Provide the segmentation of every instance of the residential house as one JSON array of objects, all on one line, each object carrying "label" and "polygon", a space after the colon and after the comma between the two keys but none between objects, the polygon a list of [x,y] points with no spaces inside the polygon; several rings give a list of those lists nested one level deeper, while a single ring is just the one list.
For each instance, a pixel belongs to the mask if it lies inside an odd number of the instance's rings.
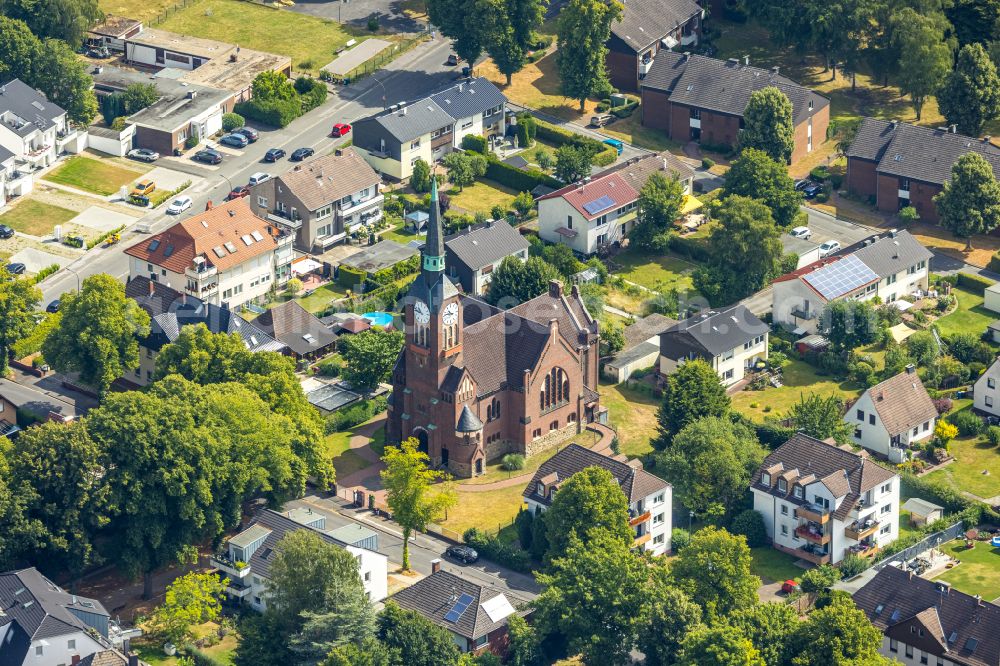
[{"label": "residential house", "polygon": [[629,92],[638,92],[642,81],[650,70],[658,53],[679,46],[686,47],[698,43],[704,16],[704,9],[693,0],[629,0],[623,4],[620,20],[611,23],[611,36],[606,44],[608,51],[605,61],[610,81],[615,88]]},{"label": "residential house", "polygon": [[17,78],[0,86],[0,146],[5,152],[0,155],[0,163],[7,161],[2,159],[9,153],[14,155],[16,169],[26,171],[39,169],[52,165],[61,152],[79,152],[85,146],[85,135],[78,132],[70,126],[64,109],[46,99],[44,95]]},{"label": "residential house", "polygon": [[295,234],[295,247],[303,251],[321,254],[335,244],[344,242],[350,233],[381,218],[384,196],[379,192],[380,178],[354,148],[345,148],[295,165],[291,170],[254,186],[248,199],[251,209],[258,215]]},{"label": "residential house", "polygon": [[635,371],[657,366],[660,353],[660,335],[679,322],[656,312],[633,322],[624,328],[625,345],[605,363],[603,374],[617,383],[627,380]]},{"label": "residential house", "polygon": [[506,257],[515,257],[523,261],[527,261],[529,243],[519,231],[503,220],[487,222],[477,227],[469,227],[445,239],[446,261],[446,269],[449,275],[460,284],[463,292],[481,297],[488,289],[493,271]]},{"label": "residential house", "polygon": [[879,454],[895,464],[909,459],[911,450],[920,447],[933,436],[938,414],[933,402],[916,373],[915,367],[911,364],[901,373],[867,389],[845,414],[844,419],[854,430],[853,435],[855,443],[868,450]]},{"label": "residential house", "polygon": [[286,353],[298,360],[314,360],[333,352],[338,337],[315,316],[306,310],[295,301],[287,301],[272,308],[268,309],[254,320],[255,325],[286,347]]},{"label": "residential house", "polygon": [[986,288],[984,292],[984,300],[983,307],[993,312],[1000,313],[1000,283],[994,283]]},{"label": "residential house", "polygon": [[847,446],[842,448],[798,432],[765,459],[750,481],[755,510],[762,515],[767,533],[775,549],[816,564],[837,564],[849,553],[871,558],[880,549],[898,537],[900,479],[898,475],[869,459],[866,452],[855,453]]},{"label": "residential house", "polygon": [[978,153],[990,163],[995,174],[1000,174],[1000,150],[990,142],[989,137],[981,140],[957,134],[956,127],[931,129],[898,122],[865,117],[860,125],[854,139],[846,152],[847,162],[846,187],[849,192],[872,202],[879,211],[895,213],[907,206],[914,206],[922,221],[934,224],[940,220],[933,199],[950,177],[952,167],[959,157],[970,152]]},{"label": "residential house", "polygon": [[288,353],[287,345],[273,338],[254,322],[246,321],[232,310],[200,300],[144,276],[131,277],[126,286],[126,296],[136,301],[150,316],[150,333],[139,340],[140,365],[124,380],[138,386],[146,386],[152,381],[157,357],[163,347],[175,341],[184,327],[195,325],[205,325],[211,333],[239,334],[248,350],[255,352],[264,351]]},{"label": "residential house", "polygon": [[70,666],[140,666],[139,658],[137,654],[132,654],[127,657],[121,653],[112,649],[107,649],[87,656],[74,663],[72,661]]},{"label": "residential house", "polygon": [[[372,245],[368,246],[340,260],[339,267],[346,267],[352,270],[354,274],[371,277],[381,270],[390,268],[401,262],[411,260],[419,254],[419,250],[409,245],[404,245],[392,240],[382,240]],[[345,287],[360,291],[360,286],[356,285],[346,284]]]},{"label": "residential house", "polygon": [[113,649],[109,639],[110,615],[99,601],[66,592],[33,568],[0,573],[0,663],[4,666],[69,666],[96,653]]},{"label": "residential house", "polygon": [[975,410],[991,416],[1000,416],[1000,392],[998,388],[1000,384],[1000,359],[996,359],[976,381],[973,388],[973,405]]},{"label": "residential house", "polygon": [[[210,304],[235,309],[244,304],[260,301],[272,288],[279,275],[287,274],[290,269],[291,253],[281,254],[292,246],[293,236],[253,214],[245,198],[230,201],[185,219],[159,233],[153,235],[126,249],[125,254],[129,256],[129,278],[144,276]],[[287,256],[288,265],[278,264],[278,257]]]},{"label": "residential house", "polygon": [[213,555],[210,562],[230,579],[226,592],[232,598],[248,605],[259,612],[266,611],[270,594],[270,567],[280,549],[280,541],[287,534],[301,530],[308,530],[319,536],[325,543],[347,550],[358,562],[358,572],[366,594],[371,602],[383,601],[387,594],[387,557],[373,550],[342,543],[326,532],[326,516],[306,509],[297,509],[284,513],[268,509],[260,513],[249,527],[226,541],[223,552]]},{"label": "residential house", "polygon": [[573,475],[589,467],[597,467],[607,470],[615,479],[628,499],[630,519],[630,526],[634,531],[634,546],[654,555],[663,555],[670,551],[671,545],[672,513],[672,486],[662,479],[642,469],[640,461],[628,462],[602,454],[574,443],[559,451],[539,467],[525,489],[523,495],[529,511],[537,515],[547,510],[551,505],[559,487]]},{"label": "residential house", "polygon": [[660,334],[659,357],[659,373],[663,378],[671,374],[687,360],[703,359],[718,373],[723,384],[729,386],[742,380],[759,361],[767,361],[768,354],[769,327],[741,303],[725,309],[705,311],[681,321]]},{"label": "residential house", "polygon": [[404,180],[410,177],[414,163],[420,158],[430,165],[450,152],[461,147],[463,136],[470,135],[492,137],[505,135],[507,126],[506,117],[507,97],[488,79],[479,77],[458,83],[441,92],[414,102],[394,105],[389,109],[355,122],[353,129],[353,143],[372,167],[380,173],[397,180]]},{"label": "residential house", "polygon": [[488,651],[500,656],[506,655],[509,643],[507,621],[514,613],[523,617],[531,612],[526,607],[527,601],[505,590],[475,582],[463,577],[441,570],[439,560],[433,560],[431,574],[394,594],[390,599],[402,608],[419,613],[433,623],[447,630],[462,653],[480,654]]},{"label": "residential house", "polygon": [[820,319],[827,304],[837,300],[869,300],[877,297],[884,303],[891,303],[902,297],[927,292],[931,252],[921,245],[908,231],[893,231],[880,235],[875,235],[837,253],[775,279],[772,286],[773,321],[802,333],[821,333],[822,323]]},{"label": "residential house", "polygon": [[889,660],[909,666],[928,664],[932,666],[994,666],[1000,662],[1000,606],[952,588],[948,582],[923,578],[910,571],[887,565],[853,595],[854,603],[883,634],[879,652]]},{"label": "residential house", "polygon": [[791,100],[794,128],[794,146],[791,158],[793,164],[802,159],[826,140],[830,109],[830,100],[780,75],[777,68],[769,70],[749,66],[749,60],[730,59],[725,61],[697,55],[664,51],[657,56],[641,84],[642,125],[664,131],[672,140],[684,143],[691,141],[701,142],[704,146],[725,150],[738,146],[740,133],[744,126],[744,113],[752,93],[766,87],[776,87]]},{"label": "residential house", "polygon": [[9,199],[27,194],[33,189],[33,178],[30,172],[19,170],[16,165],[17,159],[13,152],[0,145],[0,207],[4,207]]},{"label": "residential house", "polygon": [[668,152],[658,154],[630,160],[617,167],[543,195],[537,199],[539,220],[539,236],[545,241],[567,245],[581,255],[591,255],[606,246],[622,242],[635,225],[637,220],[639,193],[651,175],[658,172],[668,177],[677,177],[683,184],[685,195],[690,194],[694,171],[686,164]]},{"label": "residential house", "polygon": [[[18,383],[5,378],[0,378],[0,406],[6,405],[0,411],[0,421],[6,421],[12,424],[50,421],[61,422],[68,422],[73,420],[85,410],[82,406],[78,407],[75,403],[57,396],[28,384]],[[21,412],[21,419],[16,418],[17,412]]]}]

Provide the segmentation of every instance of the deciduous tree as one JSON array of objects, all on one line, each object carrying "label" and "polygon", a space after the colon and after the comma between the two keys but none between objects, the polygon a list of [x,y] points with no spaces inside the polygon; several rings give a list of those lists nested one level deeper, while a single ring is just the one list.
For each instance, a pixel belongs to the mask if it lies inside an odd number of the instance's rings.
[{"label": "deciduous tree", "polygon": [[473,184],[477,179],[485,174],[488,165],[484,156],[471,152],[455,151],[446,155],[442,161],[447,171],[449,181],[454,185],[458,185],[462,192],[465,186]]},{"label": "deciduous tree", "polygon": [[486,295],[486,300],[491,304],[507,308],[527,301],[548,292],[550,280],[561,280],[562,276],[555,267],[539,257],[529,257],[526,262],[514,257],[505,257],[494,271],[491,278],[489,290]]},{"label": "deciduous tree", "polygon": [[492,40],[510,28],[506,20],[503,0],[427,0],[428,13],[432,23],[440,29],[443,35],[451,39],[456,54],[466,61],[471,69]]},{"label": "deciduous tree", "polygon": [[718,374],[708,363],[701,359],[694,359],[683,364],[666,377],[662,402],[658,412],[658,437],[652,442],[655,449],[662,450],[667,448],[675,435],[686,426],[702,417],[711,416],[723,416],[729,412],[731,401],[721,384]]},{"label": "deciduous tree", "polygon": [[869,666],[889,663],[878,654],[882,639],[882,633],[872,625],[865,614],[850,599],[834,596],[831,604],[810,614],[807,620],[799,624],[788,640],[787,662],[791,666],[811,666],[815,664],[863,664]]},{"label": "deciduous tree", "polygon": [[123,94],[126,114],[133,114],[153,104],[159,99],[160,95],[155,85],[150,83],[134,83],[127,86]]},{"label": "deciduous tree", "polygon": [[547,5],[547,0],[504,0],[503,5],[503,15],[493,35],[487,38],[487,50],[500,72],[506,76],[508,87],[511,83],[512,75],[521,70],[526,62],[526,56],[531,47],[535,31],[541,27]]},{"label": "deciduous tree", "polygon": [[665,586],[650,597],[648,615],[648,625],[639,631],[638,648],[645,654],[647,666],[671,666],[677,662],[685,636],[701,628],[702,610],[681,590],[671,586]]},{"label": "deciduous tree", "polygon": [[691,599],[703,609],[707,621],[714,621],[735,611],[753,606],[758,602],[757,589],[760,585],[760,579],[751,572],[751,552],[744,539],[730,534],[724,530],[708,527],[698,531],[691,537],[691,543],[680,552],[671,565],[670,574],[680,588],[687,592]]},{"label": "deciduous tree", "polygon": [[1000,186],[989,163],[985,158],[977,153],[970,152],[961,156],[952,167],[951,176],[945,183],[942,191],[934,197],[934,202],[940,217],[941,224],[957,236],[966,239],[966,248],[971,250],[971,238],[973,234],[988,233],[1000,225]]},{"label": "deciduous tree", "polygon": [[628,501],[614,477],[605,468],[589,467],[573,475],[561,485],[552,502],[552,506],[544,515],[549,546],[547,556],[549,560],[563,555],[572,539],[576,538],[584,544],[589,544],[592,532],[617,539],[626,544],[631,544],[634,536],[629,525]]},{"label": "deciduous tree", "polygon": [[789,164],[794,146],[794,125],[792,115],[792,104],[786,95],[777,87],[769,86],[752,92],[744,113],[745,126],[740,136],[740,145],[741,149],[754,148],[767,154],[771,159],[782,164]]},{"label": "deciduous tree", "polygon": [[428,191],[430,187],[431,171],[429,166],[426,161],[418,158],[414,164],[410,180],[411,185],[416,192],[421,193]]},{"label": "deciduous tree", "polygon": [[162,348],[157,356],[154,372],[154,380],[159,380],[171,374],[178,374],[189,380],[202,385],[225,382],[237,381],[242,377],[250,353],[238,333],[227,334],[211,332],[205,325],[200,324],[184,326],[175,340]]},{"label": "deciduous tree", "polygon": [[605,94],[611,90],[605,63],[607,52],[606,43],[610,37],[612,21],[619,20],[624,6],[617,0],[571,0],[560,12],[558,20],[557,60],[562,94],[579,102],[580,112],[584,110],[587,97]]},{"label": "deciduous tree", "polygon": [[941,23],[943,18],[940,14],[924,15],[910,7],[906,7],[894,14],[894,36],[899,54],[898,73],[897,77],[901,91],[910,96],[916,115],[919,122],[926,98],[938,91],[952,67],[953,43],[944,39]]},{"label": "deciduous tree", "polygon": [[393,662],[393,666],[454,666],[459,656],[459,651],[449,632],[427,620],[424,616],[414,611],[402,609],[396,604],[390,601],[379,615],[377,622],[377,637],[382,644],[398,656],[398,662]]},{"label": "deciduous tree", "polygon": [[345,363],[342,373],[343,378],[356,388],[365,391],[370,391],[388,378],[404,343],[402,331],[378,331],[370,330],[350,336],[345,336],[339,343],[340,351]]},{"label": "deciduous tree", "polygon": [[587,147],[567,144],[559,147],[556,152],[555,176],[564,182],[569,183],[575,182],[589,175],[591,170],[593,154]]},{"label": "deciduous tree", "polygon": [[844,408],[843,401],[836,395],[825,396],[815,393],[811,393],[807,396],[800,396],[800,401],[793,405],[790,416],[796,430],[821,440],[832,438],[839,444],[843,445],[849,441],[851,433],[851,427],[843,420]]},{"label": "deciduous tree", "polygon": [[780,665],[788,637],[798,628],[799,622],[797,614],[793,606],[783,603],[763,603],[740,609],[731,613],[727,619],[727,623],[738,630],[743,636],[747,637],[767,665]]},{"label": "deciduous tree", "polygon": [[786,165],[776,161],[763,151],[753,148],[745,148],[733,163],[731,169],[727,172],[724,191],[726,195],[739,195],[759,200],[769,208],[776,224],[781,227],[790,227],[800,212],[799,208],[803,198],[801,193],[795,189],[795,183],[789,175]]},{"label": "deciduous tree", "polygon": [[44,92],[48,100],[62,107],[67,113],[69,119],[81,126],[87,126],[97,114],[97,104],[96,97],[92,89],[93,82],[83,63],[66,43],[57,39],[49,39],[44,42],[40,55],[32,69],[33,80],[30,84]]},{"label": "deciduous tree", "polygon": [[0,266],[0,377],[7,374],[11,347],[31,332],[35,326],[34,311],[41,299],[42,293],[31,280],[10,274],[4,266]]},{"label": "deciduous tree", "polygon": [[35,560],[48,541],[48,535],[45,525],[39,520],[29,516],[29,502],[37,497],[29,483],[16,479],[13,475],[8,461],[12,458],[12,446],[7,438],[0,438],[0,534],[4,534],[4,539],[0,539],[0,568],[7,570],[18,568],[20,564],[29,564]]},{"label": "deciduous tree", "polygon": [[42,48],[41,41],[35,36],[25,22],[0,14],[0,80],[7,81],[15,78],[20,79],[30,85],[34,81],[33,69],[37,64]]},{"label": "deciduous tree", "polygon": [[677,666],[768,666],[750,640],[734,627],[723,624],[697,629],[685,638],[679,661]]},{"label": "deciduous tree", "polygon": [[82,44],[88,29],[101,19],[103,15],[96,0],[3,0],[0,4],[0,13],[15,19],[23,20],[37,37],[41,39],[51,38],[61,40],[76,48]]},{"label": "deciduous tree", "polygon": [[150,619],[150,631],[175,645],[180,645],[192,636],[191,628],[216,619],[221,611],[221,599],[229,580],[212,573],[190,572],[174,580],[167,588],[164,602],[155,609]]},{"label": "deciduous tree", "polygon": [[945,80],[944,84],[936,94],[939,108],[949,123],[955,124],[961,133],[972,136],[979,136],[985,123],[1000,117],[1000,81],[996,67],[981,44],[968,44],[961,49],[955,67]]},{"label": "deciduous tree", "polygon": [[870,344],[875,341],[878,330],[877,316],[873,306],[868,301],[839,300],[829,303],[824,309],[821,319],[828,338],[833,345],[843,351],[852,350],[860,346]]},{"label": "deciduous tree", "polygon": [[662,243],[655,241],[659,236],[672,228],[674,222],[680,215],[684,201],[684,189],[676,175],[669,179],[660,173],[654,173],[641,189],[639,200],[638,223],[630,233],[629,242],[640,249],[651,250],[661,247]]}]

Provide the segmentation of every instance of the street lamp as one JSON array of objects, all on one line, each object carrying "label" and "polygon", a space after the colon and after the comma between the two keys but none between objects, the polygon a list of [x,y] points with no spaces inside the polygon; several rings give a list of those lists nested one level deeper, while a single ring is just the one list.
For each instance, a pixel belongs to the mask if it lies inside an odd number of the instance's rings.
[{"label": "street lamp", "polygon": [[77,271],[67,266],[65,269],[70,272],[76,277],[77,283],[77,292],[81,292],[81,277]]},{"label": "street lamp", "polygon": [[695,515],[693,510],[689,510],[689,533],[691,531],[694,515]]},{"label": "street lamp", "polygon": [[387,109],[387,91],[382,81],[381,81],[372,73],[371,77],[375,82],[379,84],[382,89],[383,93],[382,99],[383,103],[383,110]]}]

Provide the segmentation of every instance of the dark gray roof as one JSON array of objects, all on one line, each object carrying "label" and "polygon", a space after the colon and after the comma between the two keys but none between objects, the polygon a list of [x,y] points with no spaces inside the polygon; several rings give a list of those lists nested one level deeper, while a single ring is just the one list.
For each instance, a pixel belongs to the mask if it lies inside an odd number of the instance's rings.
[{"label": "dark gray roof", "polygon": [[453,119],[457,120],[481,114],[488,110],[505,104],[507,99],[497,86],[484,77],[477,77],[465,81],[434,95],[430,98]]},{"label": "dark gray roof", "polygon": [[383,112],[373,117],[374,121],[381,125],[384,129],[401,142],[410,141],[438,129],[452,124],[455,120],[429,97],[406,105],[402,109]]},{"label": "dark gray roof", "polygon": [[467,403],[463,408],[456,426],[456,431],[463,433],[477,432],[483,430],[483,423],[471,410]]},{"label": "dark gray roof", "polygon": [[640,500],[670,486],[668,482],[642,469],[584,447],[576,443],[572,443],[541,464],[524,491],[523,496],[527,499],[546,505],[551,503],[551,495],[542,496],[538,494],[538,486],[541,479],[546,479],[546,485],[563,482],[576,473],[590,467],[597,467],[607,470],[617,481],[630,504]]},{"label": "dark gray roof", "polygon": [[339,265],[345,265],[372,274],[384,268],[390,267],[417,254],[419,250],[390,240],[381,240],[374,245],[368,246],[362,250],[341,260]]},{"label": "dark gray roof", "polygon": [[886,566],[854,594],[853,600],[875,626],[887,636],[962,666],[996,666],[1000,661],[1000,607],[949,587],[942,587],[940,582],[925,579],[893,566]]},{"label": "dark gray roof", "polygon": [[13,625],[7,629],[14,638],[0,650],[0,666],[21,665],[32,641],[55,638],[87,630],[90,626],[74,613],[73,609],[89,614],[108,617],[108,613],[99,601],[67,593],[43,576],[34,567],[0,574],[0,626]]},{"label": "dark gray roof", "polygon": [[894,134],[897,123],[890,121],[867,117],[861,122],[853,140],[845,153],[846,157],[877,161],[881,159]]},{"label": "dark gray roof", "polygon": [[918,242],[909,232],[904,230],[896,232],[894,237],[891,233],[884,235],[871,244],[862,246],[853,252],[853,256],[859,259],[881,278],[896,274],[912,266],[922,260],[929,261],[933,255],[930,251]]},{"label": "dark gray roof", "polygon": [[662,52],[656,56],[653,66],[642,82],[643,87],[669,92],[670,102],[738,116],[742,116],[752,93],[768,86],[775,86],[788,97],[793,106],[793,120],[797,124],[809,117],[812,113],[830,104],[828,99],[771,70],[745,65],[740,61],[733,59],[725,61],[698,55],[687,55]]},{"label": "dark gray roof", "polygon": [[625,327],[624,331],[625,341],[623,351],[642,345],[678,323],[677,320],[658,313],[652,313],[637,320]]},{"label": "dark gray roof", "polygon": [[64,109],[47,100],[45,96],[19,79],[15,79],[0,87],[0,117],[7,128],[22,137],[27,136],[37,130],[47,130],[54,126],[56,119],[66,114]]},{"label": "dark gray roof", "polygon": [[14,153],[2,146],[0,146],[0,165],[9,160],[15,157]]},{"label": "dark gray roof", "polygon": [[612,22],[611,32],[636,51],[640,50],[662,39],[682,26],[694,17],[701,15],[702,9],[694,0],[627,0],[623,4],[621,20]]},{"label": "dark gray roof", "polygon": [[528,242],[513,226],[501,220],[472,229],[468,228],[457,234],[445,239],[446,251],[473,270],[497,263],[507,256],[526,250],[529,246]]},{"label": "dark gray roof", "polygon": [[687,353],[674,354],[683,349],[699,350],[712,357],[742,345],[758,336],[768,332],[769,327],[741,303],[720,311],[712,310],[695,315],[676,324],[661,334],[661,353],[670,358],[683,358]]},{"label": "dark gray roof", "polygon": [[[470,640],[474,640],[506,625],[508,614],[493,620],[483,606],[502,594],[519,615],[527,615],[530,611],[517,609],[526,605],[527,600],[514,595],[509,591],[481,585],[464,578],[442,570],[432,574],[393,595],[391,599],[403,608],[418,612],[432,622]],[[448,615],[462,596],[467,594],[472,600],[455,621],[447,620]]]},{"label": "dark gray roof", "polygon": [[254,320],[253,324],[269,335],[285,345],[296,354],[303,355],[323,350],[336,343],[337,336],[315,316],[307,311],[294,301],[289,301],[269,309]]}]

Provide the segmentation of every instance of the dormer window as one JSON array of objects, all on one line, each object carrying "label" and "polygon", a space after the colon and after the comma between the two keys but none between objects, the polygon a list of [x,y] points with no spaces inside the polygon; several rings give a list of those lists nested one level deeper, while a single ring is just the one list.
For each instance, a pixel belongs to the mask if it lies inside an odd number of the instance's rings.
[{"label": "dormer window", "polygon": [[777,484],[778,491],[783,493],[787,491],[787,483],[785,479],[779,477]]},{"label": "dormer window", "polygon": [[796,498],[803,498],[804,494],[803,489],[801,486],[796,485],[793,489],[793,493]]},{"label": "dormer window", "polygon": [[543,483],[538,483],[536,492],[540,496],[544,497],[545,495],[545,487]]},{"label": "dormer window", "polygon": [[770,474],[766,472],[763,472],[761,478],[761,483],[765,486],[770,487],[771,483]]}]

